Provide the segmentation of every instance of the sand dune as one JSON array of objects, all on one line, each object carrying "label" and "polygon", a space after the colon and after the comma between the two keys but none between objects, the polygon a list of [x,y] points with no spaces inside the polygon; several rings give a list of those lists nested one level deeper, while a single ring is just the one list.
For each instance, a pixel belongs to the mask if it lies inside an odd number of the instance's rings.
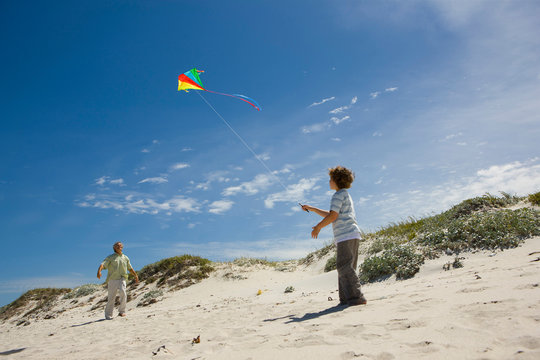
[{"label": "sand dune", "polygon": [[[443,265],[454,258],[446,257],[428,261],[413,279],[402,281],[389,280],[364,286],[363,290],[369,303],[364,306],[338,307],[337,273],[322,273],[323,260],[317,264],[292,271],[282,271],[256,266],[244,270],[240,279],[227,279],[224,274],[241,271],[223,264],[210,278],[183,290],[166,293],[162,301],[147,307],[136,307],[136,301],[128,303],[128,317],[104,321],[102,309],[90,310],[90,304],[61,312],[53,319],[32,321],[28,326],[18,325],[14,319],[0,325],[0,356],[12,359],[281,359],[540,359],[540,261],[534,261],[540,254],[529,254],[540,251],[540,237],[529,240],[519,248],[498,252],[464,253],[463,268],[443,270]],[[294,292],[284,293],[288,286],[295,288]],[[200,343],[192,342],[199,335]]]}]

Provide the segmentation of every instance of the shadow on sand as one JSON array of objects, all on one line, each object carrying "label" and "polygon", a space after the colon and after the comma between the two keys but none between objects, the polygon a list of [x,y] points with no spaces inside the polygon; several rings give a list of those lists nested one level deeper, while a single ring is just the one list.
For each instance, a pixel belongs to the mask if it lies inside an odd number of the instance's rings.
[{"label": "shadow on sand", "polygon": [[289,315],[277,318],[264,320],[264,322],[270,322],[279,320],[284,319],[290,319],[284,323],[290,323],[301,322],[318,318],[322,316],[328,315],[345,310],[349,306],[343,306],[337,305],[315,313],[306,313],[301,317],[297,317],[294,315]]},{"label": "shadow on sand", "polygon": [[99,322],[105,321],[107,319],[97,319],[99,320],[90,321],[85,323],[73,325],[70,327],[78,327],[88,325]]},{"label": "shadow on sand", "polygon": [[14,354],[19,353],[25,350],[27,348],[18,348],[20,349],[16,349],[3,352],[0,352],[0,356],[6,356]]}]

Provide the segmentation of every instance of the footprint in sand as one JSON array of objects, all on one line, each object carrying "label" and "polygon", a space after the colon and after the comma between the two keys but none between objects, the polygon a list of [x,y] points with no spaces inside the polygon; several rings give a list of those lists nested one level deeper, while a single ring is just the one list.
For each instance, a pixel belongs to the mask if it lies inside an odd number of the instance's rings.
[{"label": "footprint in sand", "polygon": [[516,287],[513,288],[516,290],[522,290],[535,289],[540,287],[539,283],[534,283],[530,284],[526,284],[520,285]]},{"label": "footprint in sand", "polygon": [[338,336],[347,336],[351,335],[358,334],[364,331],[365,329],[364,325],[358,324],[360,325],[347,325],[346,324],[344,328],[337,329],[333,331],[333,335]]},{"label": "footprint in sand", "polygon": [[469,293],[480,292],[488,289],[488,287],[481,287],[479,288],[465,288],[458,291],[456,292],[459,293]]},{"label": "footprint in sand", "polygon": [[391,319],[385,327],[388,330],[406,330],[411,328],[424,327],[425,325],[426,324],[420,321],[411,321],[407,319]]},{"label": "footprint in sand", "polygon": [[410,347],[418,350],[423,353],[433,353],[438,352],[441,350],[439,348],[430,341],[426,340],[427,341],[422,341],[418,343],[416,343],[406,344]]}]

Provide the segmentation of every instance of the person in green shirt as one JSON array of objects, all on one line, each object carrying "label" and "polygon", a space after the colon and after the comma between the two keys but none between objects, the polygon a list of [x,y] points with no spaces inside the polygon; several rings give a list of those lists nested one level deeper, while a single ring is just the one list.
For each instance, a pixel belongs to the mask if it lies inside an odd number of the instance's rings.
[{"label": "person in green shirt", "polygon": [[126,304],[127,300],[126,285],[126,281],[128,278],[128,270],[135,278],[137,284],[139,281],[138,276],[132,267],[129,259],[126,255],[122,253],[123,245],[121,242],[116,242],[113,246],[114,254],[108,256],[100,265],[97,272],[97,278],[100,279],[102,270],[108,270],[106,281],[108,288],[108,301],[105,310],[105,318],[110,321],[112,318],[117,290],[120,292],[120,297],[119,316],[126,317]]}]

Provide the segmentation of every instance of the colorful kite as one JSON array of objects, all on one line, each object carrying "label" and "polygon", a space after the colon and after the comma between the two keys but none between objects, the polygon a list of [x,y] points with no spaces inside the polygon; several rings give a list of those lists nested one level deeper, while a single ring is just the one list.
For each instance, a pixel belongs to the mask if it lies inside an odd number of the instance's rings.
[{"label": "colorful kite", "polygon": [[178,91],[183,90],[187,92],[192,89],[195,90],[200,90],[221,95],[237,98],[251,105],[260,111],[260,106],[252,99],[246,96],[238,94],[229,94],[221,93],[209,90],[204,88],[200,79],[199,74],[205,71],[194,68],[180,75],[178,79]]}]

